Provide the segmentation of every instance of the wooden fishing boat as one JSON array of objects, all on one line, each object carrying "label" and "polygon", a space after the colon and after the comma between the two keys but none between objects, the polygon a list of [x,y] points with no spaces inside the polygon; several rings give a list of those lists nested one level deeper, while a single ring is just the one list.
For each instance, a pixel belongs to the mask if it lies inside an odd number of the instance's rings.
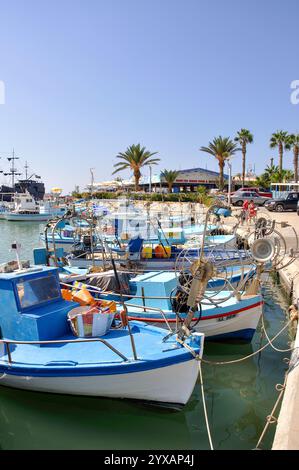
[{"label": "wooden fishing boat", "polygon": [[[176,340],[176,336],[163,329],[150,326],[141,322],[133,322],[121,328],[109,328],[103,335],[77,336],[71,328],[68,319],[78,318],[73,309],[80,309],[79,304],[62,298],[57,269],[49,267],[35,267],[0,274],[0,367],[1,385],[23,389],[43,392],[104,397],[124,398],[183,405],[189,400],[198,376],[198,362],[195,355],[201,356],[203,351],[204,334],[194,334],[186,340],[186,345],[192,348],[194,355]],[[105,312],[104,310],[97,313],[97,319],[102,322],[101,315],[112,315],[113,311]],[[83,323],[89,325],[85,310],[80,317]]]}]

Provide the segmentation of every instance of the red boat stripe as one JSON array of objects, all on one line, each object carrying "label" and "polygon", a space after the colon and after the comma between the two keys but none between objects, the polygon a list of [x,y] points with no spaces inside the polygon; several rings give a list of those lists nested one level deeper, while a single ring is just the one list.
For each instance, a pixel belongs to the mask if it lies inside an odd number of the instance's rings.
[{"label": "red boat stripe", "polygon": [[[226,317],[231,316],[244,311],[257,307],[264,304],[264,303],[265,302],[261,301],[259,302],[240,309],[230,312],[219,315],[214,315],[203,317],[202,317],[200,321],[207,320],[215,318]],[[141,321],[150,322],[165,323],[165,320],[162,318],[142,317],[137,316],[139,317],[128,316],[129,320],[137,320]],[[168,323],[172,323],[176,322],[176,319],[168,319],[166,316]],[[192,321],[194,321],[198,320],[198,317],[194,317]]]}]

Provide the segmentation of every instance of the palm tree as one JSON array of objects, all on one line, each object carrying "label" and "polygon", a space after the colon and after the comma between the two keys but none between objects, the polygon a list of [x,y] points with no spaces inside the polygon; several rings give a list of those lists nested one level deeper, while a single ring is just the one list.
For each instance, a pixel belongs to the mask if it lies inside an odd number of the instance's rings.
[{"label": "palm tree", "polygon": [[288,132],[280,130],[275,133],[272,134],[270,141],[270,148],[274,148],[278,147],[279,155],[279,170],[282,171],[283,167],[283,154],[284,150],[290,150],[289,137]]},{"label": "palm tree", "polygon": [[246,162],[246,158],[247,144],[254,142],[253,141],[253,136],[248,129],[240,129],[242,130],[238,131],[237,136],[234,140],[240,143],[242,151],[242,181],[243,187],[245,184]]},{"label": "palm tree", "polygon": [[229,137],[224,137],[220,136],[213,139],[213,141],[209,143],[208,147],[201,147],[200,150],[214,156],[218,160],[219,170],[219,188],[222,190],[224,186],[224,177],[223,175],[224,171],[225,161],[241,149],[237,147],[237,144],[232,141]]},{"label": "palm tree", "polygon": [[266,172],[261,175],[256,177],[255,185],[262,188],[267,188],[270,186],[271,180]]},{"label": "palm tree", "polygon": [[289,143],[290,145],[293,150],[294,157],[293,161],[294,167],[294,179],[297,184],[298,180],[298,170],[299,150],[299,134],[291,134],[289,137]]},{"label": "palm tree", "polygon": [[283,169],[281,170],[280,170],[275,174],[272,176],[271,181],[273,183],[286,183],[293,179],[294,175],[292,171],[290,170]]},{"label": "palm tree", "polygon": [[271,164],[272,165],[267,165],[264,172],[265,176],[270,180],[271,180],[271,178],[279,172],[279,167],[275,165]]},{"label": "palm tree", "polygon": [[168,170],[164,169],[161,173],[161,177],[163,177],[168,185],[168,192],[171,193],[172,191],[172,187],[175,181],[179,174],[179,172],[174,170]]},{"label": "palm tree", "polygon": [[139,187],[139,182],[141,175],[141,168],[145,166],[151,165],[155,165],[161,160],[158,158],[150,158],[154,155],[158,153],[156,152],[152,153],[148,151],[143,147],[139,144],[128,147],[124,153],[119,153],[116,158],[122,160],[114,165],[116,169],[112,174],[128,169],[132,169],[135,181],[135,190],[138,191]]}]

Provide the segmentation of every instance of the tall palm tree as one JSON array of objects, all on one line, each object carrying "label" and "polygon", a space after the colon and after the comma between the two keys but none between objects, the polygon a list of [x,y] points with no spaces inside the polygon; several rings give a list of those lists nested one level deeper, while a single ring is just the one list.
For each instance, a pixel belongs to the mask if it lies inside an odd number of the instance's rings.
[{"label": "tall palm tree", "polygon": [[294,171],[294,179],[297,184],[298,180],[298,170],[299,150],[299,134],[291,134],[289,137],[289,143],[293,151],[294,159],[293,157]]},{"label": "tall palm tree", "polygon": [[289,137],[288,132],[280,130],[275,133],[272,134],[270,141],[270,148],[278,148],[279,156],[279,170],[282,171],[283,167],[283,156],[284,150],[290,150]]},{"label": "tall palm tree", "polygon": [[161,173],[161,178],[162,176],[165,180],[168,186],[168,192],[170,193],[172,192],[172,188],[175,181],[179,174],[179,172],[174,170],[168,170],[164,169]]},{"label": "tall palm tree", "polygon": [[237,134],[236,138],[234,139],[235,141],[240,143],[242,151],[242,181],[243,187],[245,184],[246,162],[247,143],[248,144],[249,144],[253,142],[253,136],[250,132],[249,130],[242,128]]},{"label": "tall palm tree", "polygon": [[148,151],[143,147],[139,144],[128,147],[124,153],[119,153],[116,158],[122,160],[114,165],[115,169],[112,174],[128,169],[132,169],[135,181],[135,190],[138,191],[139,187],[139,182],[141,175],[141,168],[145,166],[151,165],[155,165],[161,160],[158,158],[152,158],[157,152],[152,153]]},{"label": "tall palm tree", "polygon": [[213,141],[209,143],[208,147],[201,147],[200,150],[209,154],[213,156],[218,160],[219,170],[219,188],[223,190],[224,184],[224,171],[225,161],[228,159],[238,151],[242,150],[236,146],[238,145],[232,141],[229,137],[224,137],[220,136],[213,139]]}]

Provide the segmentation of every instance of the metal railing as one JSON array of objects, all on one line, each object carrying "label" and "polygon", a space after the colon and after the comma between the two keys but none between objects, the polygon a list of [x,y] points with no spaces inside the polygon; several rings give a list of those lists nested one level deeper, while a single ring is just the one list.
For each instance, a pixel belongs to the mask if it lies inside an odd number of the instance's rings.
[{"label": "metal railing", "polygon": [[103,344],[125,361],[129,361],[129,359],[105,340],[100,338],[91,338],[87,339],[73,339],[75,340],[69,339],[59,340],[37,341],[24,341],[0,339],[0,344],[4,344],[6,347],[8,359],[8,363],[11,365],[13,361],[10,348],[10,345],[22,345],[20,344],[29,345],[38,345],[57,344],[80,343],[99,342]]},{"label": "metal railing", "polygon": [[[160,313],[164,320],[170,332],[173,332],[172,328],[171,328],[166,316],[165,315],[163,311],[161,309],[153,307],[149,307],[145,305],[141,305],[131,304],[126,302],[126,307],[133,307],[144,311],[144,312],[148,311],[152,311]],[[132,317],[133,315],[128,314],[129,317]]]}]

